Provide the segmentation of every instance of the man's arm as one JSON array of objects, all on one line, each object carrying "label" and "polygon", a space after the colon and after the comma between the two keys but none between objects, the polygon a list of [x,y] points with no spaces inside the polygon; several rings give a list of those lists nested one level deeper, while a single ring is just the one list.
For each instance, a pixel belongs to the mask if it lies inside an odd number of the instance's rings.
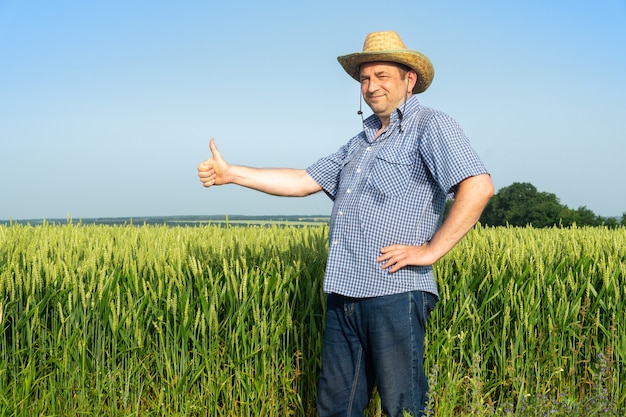
[{"label": "man's arm", "polygon": [[424,266],[431,265],[441,258],[452,249],[475,224],[479,219],[482,211],[495,191],[490,177],[487,173],[467,178],[459,183],[454,202],[446,219],[440,228],[429,242],[420,246],[392,245],[381,249],[381,256],[377,257],[377,262],[385,262],[382,266],[390,272],[394,272],[408,265]]},{"label": "man's arm", "polygon": [[306,196],[321,191],[321,188],[304,169],[280,168],[257,168],[228,164],[224,159],[215,144],[212,138],[209,144],[212,153],[212,157],[198,165],[198,175],[204,187],[210,187],[214,185],[235,184],[277,196]]}]

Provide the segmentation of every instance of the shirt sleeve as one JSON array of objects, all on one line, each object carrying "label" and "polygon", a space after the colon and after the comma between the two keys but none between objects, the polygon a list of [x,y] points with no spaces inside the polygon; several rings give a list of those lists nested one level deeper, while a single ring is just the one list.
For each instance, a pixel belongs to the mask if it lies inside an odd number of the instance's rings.
[{"label": "shirt sleeve", "polygon": [[341,176],[341,171],[346,164],[350,161],[351,156],[359,143],[363,141],[365,136],[362,131],[360,134],[354,137],[347,143],[340,148],[337,152],[320,159],[312,165],[306,169],[307,173],[317,182],[331,200],[335,201],[339,187],[339,180]]},{"label": "shirt sleeve", "polygon": [[434,111],[427,123],[425,132],[420,145],[420,152],[434,179],[447,194],[449,198],[453,198],[456,192],[459,183],[472,176],[488,173],[483,163],[475,151],[471,146],[461,127],[454,119],[442,112]]},{"label": "shirt sleeve", "polygon": [[358,135],[345,145],[341,147],[338,151],[328,156],[322,158],[306,169],[307,173],[319,184],[333,202],[337,193],[341,172],[341,171],[348,161],[351,147]]}]

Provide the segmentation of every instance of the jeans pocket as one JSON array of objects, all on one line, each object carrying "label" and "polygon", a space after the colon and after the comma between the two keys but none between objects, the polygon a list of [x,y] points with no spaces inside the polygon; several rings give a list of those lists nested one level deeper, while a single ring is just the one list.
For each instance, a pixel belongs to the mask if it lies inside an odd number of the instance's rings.
[{"label": "jeans pocket", "polygon": [[422,292],[422,300],[423,300],[422,304],[424,321],[426,322],[430,314],[434,309],[436,305],[437,301],[437,300],[436,296],[428,292]]}]

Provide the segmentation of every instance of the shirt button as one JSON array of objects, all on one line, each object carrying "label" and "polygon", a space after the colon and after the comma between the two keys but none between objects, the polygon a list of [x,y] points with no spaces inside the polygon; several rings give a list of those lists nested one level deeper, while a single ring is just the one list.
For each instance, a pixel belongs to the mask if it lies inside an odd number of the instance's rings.
[{"label": "shirt button", "polygon": [[339,211],[338,214],[339,216],[343,216],[343,211]]},{"label": "shirt button", "polygon": [[366,152],[367,150],[368,152],[371,150],[371,146],[369,146],[366,148]]},{"label": "shirt button", "polygon": [[356,172],[359,173],[363,172],[362,171],[362,169],[361,168],[357,168]]},{"label": "shirt button", "polygon": [[351,193],[351,189],[347,189],[346,192],[347,193]]},{"label": "shirt button", "polygon": [[338,244],[338,240],[333,240],[332,243],[334,245]]}]

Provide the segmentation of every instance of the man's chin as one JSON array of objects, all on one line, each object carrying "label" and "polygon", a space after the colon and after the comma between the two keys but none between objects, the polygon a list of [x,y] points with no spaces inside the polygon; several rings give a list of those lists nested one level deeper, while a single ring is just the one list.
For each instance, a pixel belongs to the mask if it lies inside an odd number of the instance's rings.
[{"label": "man's chin", "polygon": [[368,105],[373,112],[378,115],[380,113],[385,111],[385,107],[382,105],[378,103],[375,103],[369,102]]}]

